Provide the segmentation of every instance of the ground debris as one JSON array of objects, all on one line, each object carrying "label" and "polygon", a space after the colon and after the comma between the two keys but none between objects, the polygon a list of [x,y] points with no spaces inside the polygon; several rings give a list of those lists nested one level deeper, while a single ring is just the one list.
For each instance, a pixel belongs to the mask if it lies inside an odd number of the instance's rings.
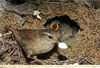
[{"label": "ground debris", "polygon": [[[9,25],[14,28],[17,29],[44,29],[43,24],[49,19],[56,16],[68,15],[70,18],[78,22],[78,25],[80,25],[80,27],[84,29],[83,31],[79,31],[77,35],[75,37],[65,41],[70,48],[65,51],[60,51],[60,54],[64,54],[68,59],[63,61],[61,61],[57,58],[57,54],[55,52],[54,54],[50,56],[50,58],[43,60],[39,59],[44,63],[36,62],[33,60],[30,61],[32,62],[27,63],[25,56],[24,56],[20,47],[20,46],[15,39],[11,40],[13,39],[7,40],[7,39],[4,40],[0,39],[0,63],[3,64],[35,64],[40,65],[38,64],[43,64],[43,63],[47,65],[66,65],[77,63],[79,60],[79,64],[81,65],[88,64],[100,64],[100,15],[100,10],[95,10],[82,6],[84,5],[69,3],[67,4],[56,4],[58,5],[52,4],[46,4],[39,6],[38,6],[41,13],[40,16],[42,19],[40,20],[35,17],[34,17],[31,15],[27,15],[24,17],[25,21],[23,25],[19,25],[14,15],[16,13],[12,12],[6,13],[2,16],[0,18],[0,29],[2,32],[4,24],[5,25]],[[83,53],[85,55],[80,61],[80,57]],[[8,38],[9,39],[9,35]]]}]

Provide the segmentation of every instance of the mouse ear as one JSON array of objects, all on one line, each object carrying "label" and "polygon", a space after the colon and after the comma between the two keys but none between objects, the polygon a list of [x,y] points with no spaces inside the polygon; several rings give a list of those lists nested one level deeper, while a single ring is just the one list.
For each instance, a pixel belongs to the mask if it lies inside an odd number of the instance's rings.
[{"label": "mouse ear", "polygon": [[51,29],[56,30],[58,30],[59,26],[58,24],[51,24]]}]

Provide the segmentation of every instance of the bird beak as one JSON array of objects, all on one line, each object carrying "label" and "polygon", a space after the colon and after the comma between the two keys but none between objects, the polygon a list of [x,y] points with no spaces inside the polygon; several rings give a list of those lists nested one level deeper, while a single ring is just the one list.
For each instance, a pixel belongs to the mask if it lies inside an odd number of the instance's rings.
[{"label": "bird beak", "polygon": [[60,38],[54,41],[56,42],[57,43],[64,41]]},{"label": "bird beak", "polygon": [[55,40],[56,43],[59,43],[61,41],[59,40]]}]

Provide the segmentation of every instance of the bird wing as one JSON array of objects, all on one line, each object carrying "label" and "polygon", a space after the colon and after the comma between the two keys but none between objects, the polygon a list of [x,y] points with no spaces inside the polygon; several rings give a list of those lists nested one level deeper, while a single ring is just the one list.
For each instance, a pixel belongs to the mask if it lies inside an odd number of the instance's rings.
[{"label": "bird wing", "polygon": [[34,40],[37,35],[37,31],[36,33],[34,30],[22,30],[18,31],[21,37],[21,39],[28,40]]}]

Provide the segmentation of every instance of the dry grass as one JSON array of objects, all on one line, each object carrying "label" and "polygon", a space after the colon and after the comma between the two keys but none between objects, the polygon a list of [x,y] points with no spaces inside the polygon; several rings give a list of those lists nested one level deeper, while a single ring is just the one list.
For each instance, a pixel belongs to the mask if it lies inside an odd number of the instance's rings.
[{"label": "dry grass", "polygon": [[[66,15],[70,16],[70,18],[76,21],[77,21],[80,26],[80,27],[84,29],[83,31],[79,31],[77,35],[73,38],[70,39],[66,41],[65,42],[72,47],[67,50],[58,51],[63,55],[67,56],[68,60],[64,61],[60,61],[57,59],[57,55],[55,52],[49,59],[45,60],[43,60],[41,61],[45,64],[71,64],[77,62],[79,62],[81,64],[100,64],[100,18],[99,14],[100,16],[100,12],[99,10],[95,10],[87,8],[84,6],[78,4],[74,4],[70,3],[69,4],[57,5],[51,4],[53,5],[48,4],[48,5],[46,4],[42,5],[38,6],[38,10],[40,10],[41,14],[42,20],[37,19],[36,17],[32,17],[31,15],[27,15],[23,18],[25,18],[25,24],[23,26],[19,25],[14,15],[14,13],[10,12],[8,14],[4,14],[0,19],[1,19],[0,24],[0,28],[2,31],[3,26],[7,24],[7,25],[11,25],[11,27],[13,27],[17,29],[36,29],[45,28],[42,26],[46,21],[47,19],[57,16]],[[4,57],[6,58],[2,60],[5,64],[7,61],[7,65],[9,63],[7,59],[5,59],[9,57],[7,56]],[[20,64],[25,64],[24,62],[22,63],[17,63]],[[10,64],[14,64],[16,63],[12,63]],[[6,55],[5,52],[4,54]],[[7,55],[9,54],[8,52]],[[14,52],[15,54],[15,51]]]}]

